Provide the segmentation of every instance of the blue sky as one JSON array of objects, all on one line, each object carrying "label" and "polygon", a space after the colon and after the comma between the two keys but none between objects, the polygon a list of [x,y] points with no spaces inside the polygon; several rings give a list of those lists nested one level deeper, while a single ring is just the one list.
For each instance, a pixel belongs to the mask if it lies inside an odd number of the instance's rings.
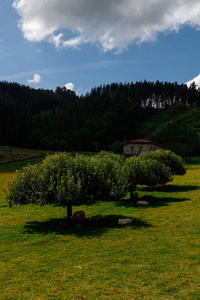
[{"label": "blue sky", "polygon": [[0,81],[16,82],[36,88],[50,89],[55,90],[57,86],[62,87],[66,85],[79,94],[87,92],[93,87],[114,82],[149,81],[166,81],[184,83],[197,77],[196,82],[200,84],[198,76],[200,72],[200,5],[199,0],[181,1],[176,0],[168,2],[164,0],[100,0],[12,0],[0,0]]}]

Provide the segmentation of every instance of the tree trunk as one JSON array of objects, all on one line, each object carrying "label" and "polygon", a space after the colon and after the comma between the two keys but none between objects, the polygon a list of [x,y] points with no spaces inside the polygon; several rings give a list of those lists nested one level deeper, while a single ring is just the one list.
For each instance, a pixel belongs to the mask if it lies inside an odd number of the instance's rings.
[{"label": "tree trunk", "polygon": [[133,192],[136,190],[136,186],[135,188],[131,187],[129,191],[130,191],[130,200],[133,204],[134,203],[135,206],[137,203],[137,197],[135,197]]},{"label": "tree trunk", "polygon": [[67,204],[67,219],[70,220],[72,216],[72,205],[71,204]]},{"label": "tree trunk", "polygon": [[130,188],[130,201],[133,201],[133,188]]}]

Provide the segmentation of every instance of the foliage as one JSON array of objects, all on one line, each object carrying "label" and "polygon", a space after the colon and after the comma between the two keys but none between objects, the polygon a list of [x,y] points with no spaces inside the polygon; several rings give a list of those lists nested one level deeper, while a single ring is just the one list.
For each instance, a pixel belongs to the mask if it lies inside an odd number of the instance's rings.
[{"label": "foliage", "polygon": [[23,204],[34,203],[42,205],[48,203],[58,203],[69,208],[73,205],[84,203],[88,200],[101,198],[103,199],[108,198],[115,199],[124,195],[123,183],[120,179],[120,171],[123,161],[123,157],[115,154],[103,152],[95,156],[78,155],[74,156],[67,153],[61,153],[50,156],[50,155],[39,164],[34,166],[29,165],[21,170],[17,172],[16,176],[12,182],[9,182],[9,189],[7,192],[7,198],[8,202]]},{"label": "foliage", "polygon": [[121,198],[125,193],[125,188],[122,173],[122,167],[124,163],[124,158],[122,155],[118,155],[111,152],[105,152],[103,151],[101,152],[95,156],[95,163],[97,167],[97,177],[96,179],[98,183],[99,194],[95,196],[97,196],[104,199],[106,198],[117,199]]},{"label": "foliage", "polygon": [[172,174],[170,168],[167,166],[162,162],[152,159],[148,159],[144,161],[145,165],[142,167],[144,167],[143,172],[143,177],[142,177],[140,182],[138,183],[141,185],[147,185],[147,186],[159,184],[165,184],[172,180]]},{"label": "foliage", "polygon": [[182,155],[191,155],[199,153],[200,145],[200,121],[200,92],[192,88],[188,89],[186,85],[180,85],[176,83],[160,82],[145,82],[115,83],[95,87],[85,95],[77,96],[74,92],[58,87],[55,92],[51,90],[36,90],[16,83],[0,82],[0,143],[5,145],[59,151],[93,151],[110,150],[119,152],[119,145],[125,138],[128,140],[140,137],[146,138],[162,144]]},{"label": "foliage", "polygon": [[137,157],[130,157],[125,160],[124,156],[102,151],[98,154],[93,156],[79,155],[73,156],[68,153],[59,153],[51,156],[49,155],[38,165],[28,166],[17,172],[16,176],[12,182],[9,182],[9,189],[7,192],[7,198],[8,202],[23,204],[34,203],[38,204],[57,203],[67,207],[68,213],[68,219],[71,215],[72,211],[72,205],[79,205],[90,201],[94,201],[100,199],[108,199],[115,200],[124,196],[127,190],[132,193],[137,185],[154,185],[160,183],[166,183],[172,180],[172,174],[184,174],[185,170],[181,160],[178,156],[169,151],[156,151],[155,154],[148,154]]},{"label": "foliage", "polygon": [[158,110],[154,115],[143,122],[138,124],[137,132],[139,136],[142,136],[150,140],[155,141],[166,146],[169,150],[170,149],[183,157],[187,157],[199,154],[200,148],[200,109],[197,107],[192,107],[184,105],[173,105],[163,109]]},{"label": "foliage", "polygon": [[180,156],[169,150],[157,150],[159,151],[154,151],[146,153],[142,153],[140,156],[141,159],[145,161],[145,160],[150,159],[156,160],[159,162],[164,164],[170,168],[172,174],[175,175],[184,175],[186,171],[184,165],[183,160]]},{"label": "foliage", "polygon": [[150,158],[144,159],[145,158],[140,156],[136,157],[132,156],[134,157],[127,158],[123,168],[123,172],[125,179],[127,189],[130,191],[130,196],[133,201],[133,191],[135,190],[137,185],[155,185],[161,183],[165,184],[166,183],[172,180],[172,176],[170,168],[163,163],[163,162],[155,160]]},{"label": "foliage", "polygon": [[[37,184],[37,178],[39,178],[40,174],[40,170],[38,166],[36,165],[30,165],[27,167],[23,168],[23,171],[17,171],[16,176],[13,180],[14,181],[8,182],[8,185],[9,189],[6,193],[6,196],[9,203],[13,203],[22,205],[23,204],[34,203],[36,199],[40,198],[38,193],[39,187]],[[37,189],[34,188],[37,186]]]}]

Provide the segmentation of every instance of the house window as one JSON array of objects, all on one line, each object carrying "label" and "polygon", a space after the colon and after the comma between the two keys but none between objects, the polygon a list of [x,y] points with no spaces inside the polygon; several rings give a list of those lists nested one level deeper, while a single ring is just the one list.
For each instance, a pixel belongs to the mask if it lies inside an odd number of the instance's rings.
[{"label": "house window", "polygon": [[139,149],[140,153],[142,150],[142,146],[140,146]]},{"label": "house window", "polygon": [[134,149],[134,146],[131,146],[131,150],[133,153]]},{"label": "house window", "polygon": [[158,149],[155,147],[150,147],[150,151],[154,151]]},{"label": "house window", "polygon": [[129,148],[130,147],[126,146],[124,148],[124,153],[127,154],[129,153]]}]

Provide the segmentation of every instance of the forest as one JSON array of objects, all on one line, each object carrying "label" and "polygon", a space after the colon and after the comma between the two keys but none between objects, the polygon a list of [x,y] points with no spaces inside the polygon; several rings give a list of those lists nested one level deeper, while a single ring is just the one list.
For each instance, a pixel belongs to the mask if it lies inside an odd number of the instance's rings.
[{"label": "forest", "polygon": [[5,82],[0,82],[0,144],[18,147],[62,151],[88,151],[92,152],[104,150],[110,150],[117,153],[122,151],[121,144],[126,140],[141,138],[149,139],[161,144],[181,155],[192,156],[198,154],[200,150],[200,92],[193,83],[189,88],[183,84],[164,82],[148,82],[114,83],[92,88],[90,92],[83,95],[77,95],[72,91],[65,88],[57,87],[55,91],[51,90],[35,89],[16,83]]}]

